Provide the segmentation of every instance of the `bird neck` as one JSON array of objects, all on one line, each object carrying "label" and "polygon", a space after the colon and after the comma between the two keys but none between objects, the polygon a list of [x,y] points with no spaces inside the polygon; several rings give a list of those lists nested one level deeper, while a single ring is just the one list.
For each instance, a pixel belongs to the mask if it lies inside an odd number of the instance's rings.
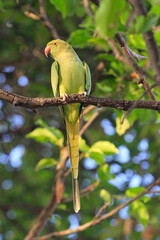
[{"label": "bird neck", "polygon": [[79,57],[78,56],[74,50],[72,51],[64,51],[63,54],[60,54],[56,56],[55,60],[60,64],[61,64],[65,63],[66,65],[66,60],[69,61],[78,61],[76,60],[80,61]]}]

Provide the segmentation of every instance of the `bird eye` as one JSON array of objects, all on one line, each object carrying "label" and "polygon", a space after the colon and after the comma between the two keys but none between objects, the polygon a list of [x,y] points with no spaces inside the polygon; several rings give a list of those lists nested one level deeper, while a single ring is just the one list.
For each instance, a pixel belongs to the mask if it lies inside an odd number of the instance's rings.
[{"label": "bird eye", "polygon": [[55,46],[57,46],[57,43],[55,42],[52,44]]}]

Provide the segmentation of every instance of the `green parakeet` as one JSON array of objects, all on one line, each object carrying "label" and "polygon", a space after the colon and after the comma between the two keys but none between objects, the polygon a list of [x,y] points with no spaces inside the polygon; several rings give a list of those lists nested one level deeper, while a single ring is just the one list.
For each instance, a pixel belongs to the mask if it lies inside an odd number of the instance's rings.
[{"label": "green parakeet", "polygon": [[[81,61],[76,53],[73,49],[67,42],[57,39],[48,43],[45,49],[45,55],[47,56],[49,55],[55,60],[52,65],[51,70],[51,83],[54,96],[55,97],[63,96],[64,99],[70,94],[79,94],[83,92],[85,94],[89,94],[91,89],[91,76],[89,68],[86,63]],[[73,195],[74,211],[77,212],[80,210],[80,204],[78,182],[78,176],[79,154],[79,126],[80,118],[81,104],[77,103],[65,105],[61,107],[65,121],[66,126],[68,143],[70,159],[72,168],[73,184]]]}]

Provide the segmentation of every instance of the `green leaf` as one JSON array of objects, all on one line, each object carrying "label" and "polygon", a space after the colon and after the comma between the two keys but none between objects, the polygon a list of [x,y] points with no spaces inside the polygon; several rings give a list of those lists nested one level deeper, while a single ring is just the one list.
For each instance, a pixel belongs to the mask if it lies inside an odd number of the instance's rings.
[{"label": "green leaf", "polygon": [[[60,228],[61,224],[62,224],[62,220],[61,220],[60,216],[59,216],[55,214],[54,216],[55,220],[55,224],[56,228]],[[59,205],[58,206],[59,208]]]},{"label": "green leaf", "polygon": [[157,21],[157,16],[155,15],[151,15],[153,16],[149,16],[145,17],[147,16],[142,16],[138,17],[138,21],[136,23],[136,32],[139,33],[143,33],[148,31],[152,29],[153,28],[151,27],[155,25]]},{"label": "green leaf", "polygon": [[158,0],[151,0],[152,4],[152,6],[151,13],[156,14],[159,16],[160,8],[160,1]]},{"label": "green leaf", "polygon": [[89,146],[87,145],[85,140],[81,137],[79,137],[79,150],[83,152],[88,152],[89,148]]},{"label": "green leaf", "polygon": [[100,191],[100,197],[106,202],[107,202],[111,204],[112,202],[112,198],[110,194],[107,190],[103,189]]},{"label": "green leaf", "polygon": [[63,142],[63,136],[60,131],[53,127],[50,128],[50,130],[46,128],[39,128],[41,127],[34,129],[33,131],[26,135],[27,138],[31,138],[37,141],[37,142],[44,143],[48,141],[53,144],[57,145],[58,146],[62,146]]},{"label": "green leaf", "polygon": [[[130,188],[126,190],[125,195],[127,197],[132,198],[136,196],[141,193],[141,192],[145,190],[145,188],[143,187],[137,187],[133,188]],[[150,199],[150,198],[146,196],[143,196],[139,199],[143,200],[144,203],[148,202]]]},{"label": "green leaf", "polygon": [[103,85],[100,83],[96,83],[96,87],[97,87],[102,91],[106,93],[111,92],[112,88],[108,86],[104,85]]},{"label": "green leaf", "polygon": [[148,210],[145,204],[138,200],[134,201],[134,202],[130,204],[130,214],[138,220],[141,221],[145,228],[148,223],[149,217],[149,215]]},{"label": "green leaf", "polygon": [[100,53],[102,54],[98,54],[95,58],[95,59],[99,59],[111,61],[115,61],[115,57],[112,55],[111,55],[104,53]]},{"label": "green leaf", "polygon": [[93,45],[95,45],[97,47],[101,47],[105,50],[107,51],[108,49],[108,47],[106,43],[106,40],[102,38],[98,37],[94,38],[96,37],[92,37],[87,41]]},{"label": "green leaf", "polygon": [[101,151],[97,149],[97,151],[90,151],[89,156],[91,158],[95,160],[98,165],[101,165],[105,163],[104,155],[102,151],[101,153]]},{"label": "green leaf", "polygon": [[44,158],[40,160],[37,164],[35,168],[36,171],[38,171],[45,168],[50,168],[56,165],[57,163],[57,161],[55,159],[51,158]]},{"label": "green leaf", "polygon": [[48,127],[47,123],[42,120],[43,119],[38,119],[35,123],[35,124],[40,126],[43,127]]},{"label": "green leaf", "polygon": [[119,151],[118,150],[113,143],[112,143],[108,141],[99,141],[95,143],[91,146],[90,151],[90,152],[94,151],[97,152],[95,151],[99,152],[99,150],[103,152],[104,154],[109,155],[114,154],[118,154]]},{"label": "green leaf", "polygon": [[67,208],[66,204],[60,204],[56,207],[59,209],[63,210],[67,210]]},{"label": "green leaf", "polygon": [[95,19],[95,24],[99,34],[103,37],[107,35],[108,36],[113,36],[116,31],[117,27],[116,26],[118,22],[119,24],[120,19],[119,17],[121,12],[124,7],[124,1],[120,0],[101,0],[99,8],[96,12]]},{"label": "green leaf", "polygon": [[91,35],[88,30],[82,29],[81,30],[77,30],[71,33],[70,37],[68,41],[71,42],[71,43],[74,47],[83,48],[89,45],[88,40],[90,39]]},{"label": "green leaf", "polygon": [[121,119],[122,118],[118,117],[116,119],[116,131],[119,136],[123,135],[127,130],[128,128],[129,130],[130,126],[129,121],[125,118],[122,124],[121,123]]},{"label": "green leaf", "polygon": [[56,136],[57,140],[57,145],[55,142],[54,144],[59,146],[63,146],[64,138],[63,133],[58,129],[54,127],[48,127],[47,129],[50,131]]},{"label": "green leaf", "polygon": [[75,10],[76,2],[76,0],[64,0],[66,1],[62,0],[50,0],[51,4],[53,4],[57,10],[61,12],[62,16],[65,18],[66,16],[70,16],[74,14]]},{"label": "green leaf", "polygon": [[144,40],[143,41],[143,36],[139,34],[139,35],[130,34],[128,37],[129,42],[129,46],[132,47],[133,46],[137,46],[138,44],[138,48],[144,50],[145,51],[146,50],[146,46]]},{"label": "green leaf", "polygon": [[154,5],[158,5],[156,7],[160,6],[160,1],[158,0],[151,0],[151,1],[153,5],[154,8]]},{"label": "green leaf", "polygon": [[63,146],[64,137],[62,132],[58,129],[52,126],[53,127],[49,127],[42,119],[40,119],[36,121],[36,124],[41,126],[42,127],[46,128],[46,129],[52,133],[56,138],[56,140],[57,142],[52,143],[59,146]]},{"label": "green leaf", "polygon": [[108,164],[103,164],[105,165],[100,166],[98,170],[98,174],[100,179],[104,181],[107,181],[115,177],[114,175],[110,173],[110,168]]}]

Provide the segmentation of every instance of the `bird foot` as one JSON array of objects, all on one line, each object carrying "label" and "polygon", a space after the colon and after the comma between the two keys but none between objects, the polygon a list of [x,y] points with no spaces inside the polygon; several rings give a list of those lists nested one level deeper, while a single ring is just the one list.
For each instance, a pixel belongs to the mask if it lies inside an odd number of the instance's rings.
[{"label": "bird foot", "polygon": [[64,93],[59,97],[61,97],[64,102],[68,97],[69,96],[65,93]]},{"label": "bird foot", "polygon": [[87,93],[86,91],[85,91],[80,94],[84,97],[86,97]]}]

